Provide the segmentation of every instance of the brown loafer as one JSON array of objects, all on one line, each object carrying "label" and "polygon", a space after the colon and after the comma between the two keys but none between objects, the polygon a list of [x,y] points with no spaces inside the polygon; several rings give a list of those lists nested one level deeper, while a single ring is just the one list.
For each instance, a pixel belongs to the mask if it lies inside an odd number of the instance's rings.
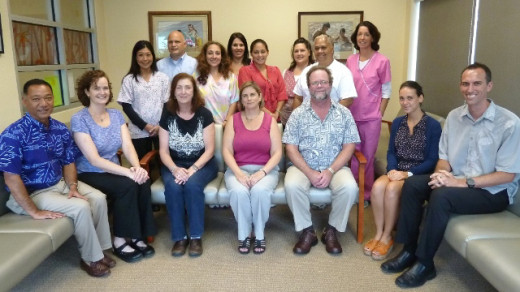
[{"label": "brown loafer", "polygon": [[203,251],[201,239],[190,239],[189,256],[192,257],[197,257],[201,255]]},{"label": "brown loafer", "polygon": [[81,260],[80,265],[81,269],[85,270],[90,276],[97,277],[101,277],[108,276],[110,273],[110,268],[103,264],[101,260],[88,264]]},{"label": "brown loafer", "polygon": [[104,254],[104,258],[101,260],[102,264],[103,264],[108,267],[110,268],[114,268],[116,264],[116,261],[114,260],[110,257],[108,255]]},{"label": "brown loafer", "polygon": [[313,229],[303,230],[299,237],[299,241],[294,245],[293,252],[296,254],[307,254],[311,250],[312,246],[315,246],[318,242],[317,237],[314,230]]},{"label": "brown loafer", "polygon": [[176,257],[181,256],[185,254],[188,243],[188,241],[187,239],[183,239],[183,240],[176,241],[173,246],[171,251],[171,255]]},{"label": "brown loafer", "polygon": [[322,235],[321,238],[322,243],[324,243],[326,247],[326,251],[330,254],[337,254],[342,253],[342,248],[337,238],[336,234],[336,230],[335,228],[331,226],[327,226],[324,230]]}]

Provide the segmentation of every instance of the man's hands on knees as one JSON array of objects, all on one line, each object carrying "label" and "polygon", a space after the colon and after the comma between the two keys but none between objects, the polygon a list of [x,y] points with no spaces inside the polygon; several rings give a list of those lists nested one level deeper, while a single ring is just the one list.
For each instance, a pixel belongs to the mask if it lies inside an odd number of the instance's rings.
[{"label": "man's hands on knees", "polygon": [[322,189],[323,188],[327,188],[329,185],[332,178],[332,173],[331,173],[327,170],[321,171],[321,172],[313,170],[309,176],[309,179],[311,183],[314,187]]}]

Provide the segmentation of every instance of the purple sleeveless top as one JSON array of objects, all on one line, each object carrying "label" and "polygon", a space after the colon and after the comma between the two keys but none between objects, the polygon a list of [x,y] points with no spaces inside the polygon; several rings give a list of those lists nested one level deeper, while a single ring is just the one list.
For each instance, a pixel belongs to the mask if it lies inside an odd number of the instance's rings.
[{"label": "purple sleeveless top", "polygon": [[264,113],[264,117],[261,125],[258,130],[252,131],[247,129],[242,121],[240,112],[238,112],[233,115],[234,128],[235,134],[233,142],[234,156],[238,166],[247,165],[265,165],[270,158],[271,141],[270,140],[270,130],[272,118],[271,115]]}]

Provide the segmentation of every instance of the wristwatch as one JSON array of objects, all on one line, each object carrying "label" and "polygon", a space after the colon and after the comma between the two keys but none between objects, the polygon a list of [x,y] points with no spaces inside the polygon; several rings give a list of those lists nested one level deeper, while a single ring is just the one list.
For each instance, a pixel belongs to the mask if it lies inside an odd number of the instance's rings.
[{"label": "wristwatch", "polygon": [[476,184],[473,178],[467,178],[466,181],[467,186],[470,188],[474,188]]}]

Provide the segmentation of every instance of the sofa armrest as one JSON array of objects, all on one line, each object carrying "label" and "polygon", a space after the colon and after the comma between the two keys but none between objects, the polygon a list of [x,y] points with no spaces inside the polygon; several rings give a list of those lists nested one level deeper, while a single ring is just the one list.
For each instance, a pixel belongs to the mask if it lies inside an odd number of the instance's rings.
[{"label": "sofa armrest", "polygon": [[358,175],[359,196],[358,199],[358,213],[357,224],[358,222],[357,231],[357,242],[360,243],[363,241],[364,221],[364,195],[365,191],[364,187],[365,183],[365,171],[367,160],[360,150],[355,150],[353,159],[355,159],[359,162]]},{"label": "sofa armrest", "polygon": [[150,165],[154,160],[154,158],[158,157],[158,150],[152,150],[143,156],[143,157],[140,161],[140,166],[145,169],[149,174],[151,169]]}]

